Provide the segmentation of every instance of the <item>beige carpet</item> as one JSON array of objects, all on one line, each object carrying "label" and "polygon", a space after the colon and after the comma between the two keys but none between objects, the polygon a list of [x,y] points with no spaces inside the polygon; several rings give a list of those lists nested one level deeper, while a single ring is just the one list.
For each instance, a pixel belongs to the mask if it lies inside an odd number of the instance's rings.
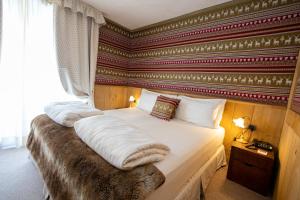
[{"label": "beige carpet", "polygon": [[218,170],[212,179],[207,189],[206,194],[206,199],[209,200],[271,200],[271,198],[269,197],[265,197],[242,186],[238,184],[227,179],[226,180],[227,171],[227,167],[225,167]]},{"label": "beige carpet", "polygon": [[23,148],[19,149],[0,150],[0,199],[7,200],[42,200],[42,181],[37,171],[32,163],[28,158],[28,152]]},{"label": "beige carpet", "polygon": [[[28,154],[25,148],[20,149],[0,150],[0,199],[7,200],[42,200],[42,181],[37,171],[30,160],[28,158]],[[227,169],[226,167],[219,170],[213,178],[207,189],[206,198],[208,200],[268,200],[271,198],[266,198],[239,185],[226,179],[226,173]]]}]

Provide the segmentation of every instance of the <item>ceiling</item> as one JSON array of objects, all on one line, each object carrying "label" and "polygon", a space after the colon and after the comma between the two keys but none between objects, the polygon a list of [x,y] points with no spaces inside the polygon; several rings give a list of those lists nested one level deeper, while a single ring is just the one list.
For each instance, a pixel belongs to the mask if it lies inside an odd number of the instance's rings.
[{"label": "ceiling", "polygon": [[229,0],[82,0],[98,9],[104,13],[104,16],[111,20],[120,24],[131,30],[135,29],[169,19],[182,15],[205,8],[215,5],[231,1]]}]

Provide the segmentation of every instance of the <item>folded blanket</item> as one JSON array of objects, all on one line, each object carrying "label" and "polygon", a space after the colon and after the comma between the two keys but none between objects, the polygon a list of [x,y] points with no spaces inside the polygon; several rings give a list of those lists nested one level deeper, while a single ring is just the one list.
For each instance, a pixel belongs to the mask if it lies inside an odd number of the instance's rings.
[{"label": "folded blanket", "polygon": [[160,161],[169,153],[169,149],[166,145],[158,143],[152,138],[144,133],[143,131],[132,125],[115,117],[103,115],[99,115],[79,120],[74,125],[75,132],[85,143],[108,162],[118,168],[124,170],[128,170],[140,165],[148,163]]},{"label": "folded blanket", "polygon": [[55,102],[51,103],[44,107],[44,111],[51,119],[57,123],[67,127],[73,127],[74,123],[79,120],[83,118],[98,115],[102,115],[103,113],[102,111],[97,109],[93,108],[89,105],[79,101],[71,101],[67,102]]}]

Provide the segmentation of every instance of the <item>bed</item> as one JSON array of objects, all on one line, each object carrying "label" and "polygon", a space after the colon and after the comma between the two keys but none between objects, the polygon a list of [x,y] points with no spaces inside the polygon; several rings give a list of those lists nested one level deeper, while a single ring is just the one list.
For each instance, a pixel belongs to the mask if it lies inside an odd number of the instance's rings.
[{"label": "bed", "polygon": [[[193,188],[205,190],[209,181],[209,180],[216,170],[222,166],[226,165],[226,161],[223,143],[225,129],[221,127],[217,129],[204,128],[176,119],[169,121],[160,120],[151,116],[147,113],[137,108],[128,108],[126,109],[122,109],[105,111],[105,114],[119,117],[120,118],[143,129],[152,131],[147,131],[153,138],[165,144],[171,149],[170,153],[165,160],[154,164],[166,177],[165,183],[147,197],[148,200],[161,199],[186,199],[187,195],[191,194],[189,190]],[[201,191],[197,191],[194,195],[198,196]]]},{"label": "bed", "polygon": [[[203,193],[211,177],[217,169],[226,164],[225,154],[223,145],[224,131],[222,127],[215,129],[201,127],[181,120],[175,119],[168,121],[158,119],[150,115],[146,112],[137,108],[129,108],[125,109],[121,109],[105,111],[105,115],[115,116],[142,129],[153,138],[162,143],[167,145],[171,150],[169,155],[162,161],[153,164],[158,171],[153,172],[152,164],[147,167],[149,177],[146,178],[150,181],[160,179],[159,172],[163,173],[165,180],[156,183],[156,185],[150,184],[152,190],[146,191],[147,196],[141,196],[149,200],[160,199],[199,199],[201,192]],[[72,131],[73,128],[67,128],[55,125],[55,131],[62,129],[62,131]],[[49,180],[45,182],[45,188],[52,197],[53,189],[49,192]],[[44,179],[46,175],[39,163],[36,163]],[[41,142],[41,148],[47,149],[47,142]],[[40,155],[35,154],[32,159],[36,162]],[[59,181],[60,187],[64,187],[64,181]],[[33,139],[36,127],[34,127],[31,136]],[[39,133],[48,127],[40,128]],[[132,176],[128,173],[123,176],[125,177]],[[97,153],[91,151],[92,156]],[[38,126],[49,126],[41,124]],[[73,187],[71,190],[76,191]],[[145,184],[148,182],[143,180]],[[61,196],[56,199],[61,199]],[[30,150],[30,144],[28,146]],[[46,178],[51,179],[51,177]]]}]

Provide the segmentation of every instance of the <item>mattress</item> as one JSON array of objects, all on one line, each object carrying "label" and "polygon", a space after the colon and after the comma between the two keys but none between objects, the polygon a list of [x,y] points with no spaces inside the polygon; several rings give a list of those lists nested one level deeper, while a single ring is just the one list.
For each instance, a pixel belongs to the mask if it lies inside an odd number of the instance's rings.
[{"label": "mattress", "polygon": [[170,148],[170,154],[162,161],[155,163],[155,166],[165,175],[166,179],[165,183],[147,198],[149,199],[154,199],[163,193],[164,199],[174,199],[179,193],[181,189],[186,183],[209,159],[217,150],[222,145],[225,131],[222,127],[215,129],[200,127],[190,123],[176,119],[170,121],[166,121],[156,118],[137,108],[128,108],[124,109],[112,110],[105,111],[105,114],[117,117],[126,121],[132,125],[144,130],[145,134],[166,145]]}]

